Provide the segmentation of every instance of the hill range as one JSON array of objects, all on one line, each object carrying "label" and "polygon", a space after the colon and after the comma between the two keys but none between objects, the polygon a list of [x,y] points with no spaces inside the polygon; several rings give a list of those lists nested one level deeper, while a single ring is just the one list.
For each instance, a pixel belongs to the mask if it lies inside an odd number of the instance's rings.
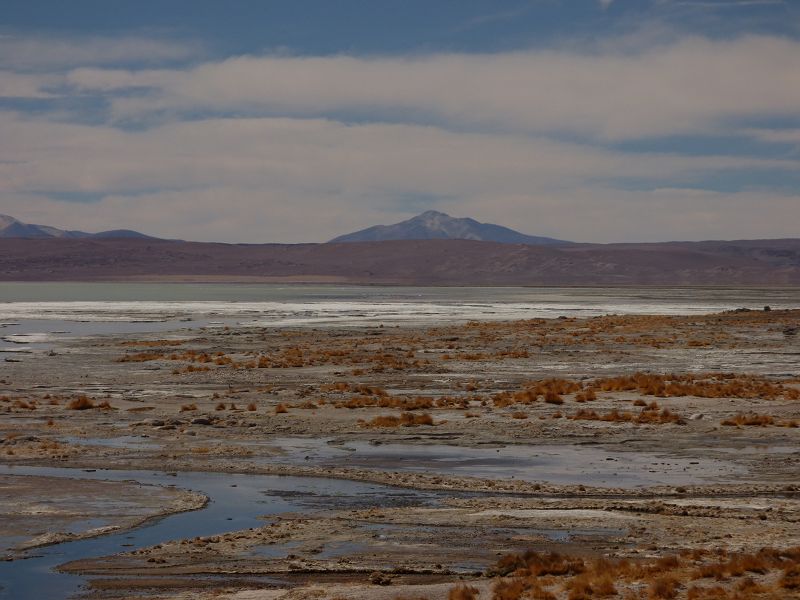
[{"label": "hill range", "polygon": [[275,244],[249,245],[118,238],[100,239],[0,239],[0,281],[253,281],[423,285],[628,286],[800,286],[800,243],[799,239],[721,242],[678,242],[642,244],[570,244],[562,246],[515,244],[466,240],[406,240],[312,244]]},{"label": "hill range", "polygon": [[800,239],[604,244],[583,244],[523,234],[507,228],[430,211],[395,225],[373,227],[320,244],[229,244],[164,240],[125,230],[94,234],[26,224],[7,216],[0,223],[0,281],[224,281],[319,282],[388,285],[665,286],[800,286]]},{"label": "hill range", "polygon": [[13,217],[0,214],[0,238],[49,239],[49,238],[68,239],[101,238],[125,238],[154,239],[149,236],[132,230],[121,229],[92,233],[75,230],[65,230],[50,226],[24,223]]}]

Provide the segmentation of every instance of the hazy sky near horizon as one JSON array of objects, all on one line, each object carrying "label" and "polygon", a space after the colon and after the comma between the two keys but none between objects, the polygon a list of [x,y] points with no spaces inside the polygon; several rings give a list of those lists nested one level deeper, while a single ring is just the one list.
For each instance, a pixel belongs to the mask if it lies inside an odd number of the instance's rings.
[{"label": "hazy sky near horizon", "polygon": [[525,233],[594,242],[800,237],[800,0],[294,0],[290,1],[208,0],[5,0],[0,15],[0,211],[23,221],[91,231],[124,227],[163,237],[230,242],[313,242],[379,223],[392,223],[429,209],[509,226]]}]

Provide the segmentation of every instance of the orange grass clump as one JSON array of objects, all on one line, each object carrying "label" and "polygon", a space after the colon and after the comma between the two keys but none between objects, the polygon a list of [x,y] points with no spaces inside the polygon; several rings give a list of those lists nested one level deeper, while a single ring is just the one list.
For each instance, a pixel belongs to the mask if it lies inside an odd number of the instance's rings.
[{"label": "orange grass clump", "polygon": [[[667,600],[681,598],[688,600],[744,600],[763,597],[772,599],[795,597],[800,589],[800,547],[785,549],[763,549],[755,553],[729,554],[725,551],[694,550],[652,559],[630,560],[590,559],[553,553],[529,552],[504,556],[486,574],[495,578],[491,600],[583,600],[620,597],[653,600]],[[710,577],[715,579],[715,584],[696,583],[687,588],[690,582]]]},{"label": "orange grass clump", "polygon": [[757,426],[762,427],[771,426],[797,428],[799,423],[794,420],[781,421],[770,415],[759,414],[755,413],[739,413],[733,417],[726,419],[720,423],[724,426]]},{"label": "orange grass clump", "polygon": [[398,416],[388,415],[378,416],[368,422],[360,421],[361,427],[397,427],[401,426],[406,427],[417,426],[421,425],[432,426],[435,424],[431,415],[426,413],[418,414],[406,412]]},{"label": "orange grass clump", "polygon": [[648,589],[648,598],[652,600],[671,600],[677,597],[680,584],[678,580],[673,577],[666,576],[668,577],[660,577],[651,583]]},{"label": "orange grass clump", "polygon": [[646,406],[641,412],[635,414],[628,412],[620,412],[615,409],[605,414],[600,414],[593,410],[581,409],[574,414],[567,418],[574,420],[589,420],[609,422],[623,422],[637,424],[674,424],[683,425],[687,422],[680,416],[666,408],[660,411]]},{"label": "orange grass clump", "polygon": [[448,594],[448,600],[477,600],[479,592],[477,588],[465,585],[458,585],[450,590]]},{"label": "orange grass clump", "polygon": [[117,359],[117,362],[123,363],[132,362],[136,363],[141,362],[146,362],[164,359],[166,358],[166,354],[162,352],[140,352],[142,353],[129,354]]},{"label": "orange grass clump", "polygon": [[71,401],[67,404],[67,408],[71,410],[83,410],[95,408],[94,402],[85,395],[81,395]]},{"label": "orange grass clump", "polygon": [[787,567],[783,572],[782,576],[777,585],[782,589],[789,590],[795,590],[800,591],[800,565],[795,564],[795,565]]},{"label": "orange grass clump", "polygon": [[660,397],[679,397],[692,396],[704,398],[753,398],[774,399],[782,397],[788,400],[800,400],[800,390],[780,383],[776,383],[760,376],[728,373],[687,374],[683,375],[672,374],[666,375],[643,373],[639,372],[632,375],[599,379],[594,382],[595,386],[603,391],[635,391],[642,394]]}]

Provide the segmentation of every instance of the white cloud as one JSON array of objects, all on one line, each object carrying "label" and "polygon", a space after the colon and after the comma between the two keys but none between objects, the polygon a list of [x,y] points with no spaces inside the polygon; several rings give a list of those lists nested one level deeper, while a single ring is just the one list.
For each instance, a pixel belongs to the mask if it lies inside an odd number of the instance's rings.
[{"label": "white cloud", "polygon": [[773,143],[781,143],[800,144],[800,128],[791,128],[787,129],[749,129],[742,132],[747,135],[754,137],[762,141]]},{"label": "white cloud", "polygon": [[[755,193],[701,196],[679,190],[640,192],[612,189],[614,179],[631,178],[690,182],[710,172],[751,168],[798,170],[800,161],[661,154],[632,154],[520,135],[453,132],[434,127],[378,124],[352,125],[317,119],[213,119],[167,124],[144,131],[122,131],[110,127],[41,122],[0,113],[0,178],[0,211],[27,220],[80,229],[137,228],[161,236],[211,240],[295,242],[324,240],[351,229],[410,216],[409,197],[437,198],[436,207],[509,225],[531,233],[595,241],[707,237],[719,231],[724,235],[782,235],[797,222],[799,197]],[[104,196],[99,202],[88,204],[60,202],[47,198],[48,192],[90,193]],[[713,224],[699,217],[711,208],[720,212]],[[746,202],[732,203],[732,198],[747,198]]]},{"label": "white cloud", "polygon": [[6,69],[21,70],[49,70],[88,65],[112,65],[118,63],[180,61],[198,57],[200,52],[200,46],[193,42],[178,42],[169,40],[129,35],[114,37],[94,37],[64,38],[3,35],[0,39],[0,66]]},{"label": "white cloud", "polygon": [[54,97],[52,93],[46,91],[47,87],[61,82],[61,78],[57,76],[42,74],[32,75],[0,70],[0,98],[27,98],[34,99],[49,98]]},{"label": "white cloud", "polygon": [[[0,63],[10,70],[0,72],[0,96],[47,99],[61,93],[76,103],[86,95],[111,98],[113,118],[104,125],[69,123],[65,116],[0,113],[0,210],[28,221],[91,230],[127,227],[166,237],[234,241],[321,241],[355,228],[401,220],[424,206],[507,225],[530,233],[587,241],[611,241],[792,236],[800,215],[800,195],[760,190],[720,193],[697,189],[708,176],[749,169],[800,171],[800,161],[740,156],[707,156],[615,151],[601,143],[675,134],[742,133],[763,141],[794,143],[800,139],[796,130],[744,129],[737,119],[800,116],[800,43],[775,37],[746,37],[727,41],[688,38],[643,49],[639,40],[600,43],[594,50],[539,50],[486,54],[439,54],[411,57],[239,57],[182,68],[163,68],[162,62],[192,59],[191,47],[136,38],[48,44],[40,40],[14,45],[0,39]],[[100,196],[91,204],[56,200],[62,193]],[[142,129],[122,130],[115,119],[141,119]],[[149,68],[99,68],[103,65],[127,66],[137,61],[153,61]],[[355,125],[334,120],[340,114],[359,116]],[[553,133],[570,134],[571,143],[554,139]],[[645,191],[629,190],[631,179]]]},{"label": "white cloud", "polygon": [[68,80],[83,92],[138,87],[153,88],[150,94],[116,98],[112,109],[118,118],[140,118],[156,112],[209,111],[282,114],[296,116],[318,116],[341,111],[389,119],[397,117],[439,121],[453,127],[539,132],[566,132],[609,139],[622,139],[725,130],[728,120],[752,116],[800,114],[800,42],[771,37],[746,37],[727,41],[693,38],[635,53],[615,51],[606,45],[597,53],[552,50],[503,53],[487,55],[441,54],[411,58],[307,57],[240,57],[183,70],[132,71],[81,69],[70,74]]},{"label": "white cloud", "polygon": [[124,131],[109,127],[39,121],[5,115],[0,117],[0,137],[8,143],[0,147],[0,180],[0,191],[15,189],[100,192],[129,191],[161,187],[202,187],[227,183],[248,186],[285,184],[310,188],[347,190],[351,186],[373,193],[381,190],[446,195],[457,195],[513,186],[523,191],[533,185],[540,188],[564,185],[564,181],[631,178],[689,178],[713,170],[760,168],[798,170],[799,161],[717,156],[684,156],[673,154],[634,154],[522,135],[455,132],[434,127],[384,124],[349,125],[329,120],[270,118],[213,119],[171,123],[143,131]]}]

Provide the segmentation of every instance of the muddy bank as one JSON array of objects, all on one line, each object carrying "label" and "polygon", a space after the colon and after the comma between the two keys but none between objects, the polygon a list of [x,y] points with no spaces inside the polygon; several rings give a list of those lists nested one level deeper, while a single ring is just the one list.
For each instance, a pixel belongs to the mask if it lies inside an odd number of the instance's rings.
[{"label": "muddy bank", "polygon": [[0,551],[7,560],[14,556],[13,552],[132,529],[152,519],[179,512],[195,510],[205,505],[207,498],[200,494],[178,489],[147,485],[135,482],[93,481],[82,479],[43,477],[0,474],[0,530],[4,531],[0,539]]}]

